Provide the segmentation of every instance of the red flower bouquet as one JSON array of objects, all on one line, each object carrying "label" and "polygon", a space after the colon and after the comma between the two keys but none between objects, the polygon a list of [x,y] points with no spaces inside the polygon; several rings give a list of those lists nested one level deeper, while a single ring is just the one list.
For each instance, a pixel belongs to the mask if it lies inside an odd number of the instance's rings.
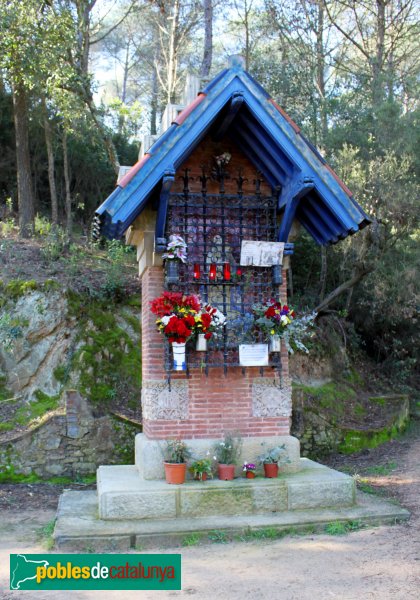
[{"label": "red flower bouquet", "polygon": [[253,311],[255,318],[255,325],[261,330],[270,335],[278,335],[282,336],[285,330],[292,322],[295,317],[295,311],[285,304],[285,306],[273,299],[254,306]]},{"label": "red flower bouquet", "polygon": [[198,297],[194,295],[184,295],[180,292],[164,292],[161,296],[155,299],[151,302],[151,310],[158,318],[156,322],[159,331],[168,338],[168,342],[173,342],[184,343],[194,335],[203,334],[206,339],[210,339],[213,335],[217,335],[217,331],[224,325],[226,318],[218,309],[208,305],[202,306]]},{"label": "red flower bouquet", "polygon": [[163,295],[155,299],[151,303],[151,310],[158,318],[156,322],[159,331],[168,338],[169,342],[184,343],[197,332],[196,317],[201,309],[201,305],[198,297],[194,295],[185,295],[180,292],[164,292]]},{"label": "red flower bouquet", "polygon": [[222,328],[226,321],[226,317],[216,308],[210,305],[205,305],[196,319],[198,333],[204,334],[205,339],[208,340],[214,335],[216,337],[221,328]]}]

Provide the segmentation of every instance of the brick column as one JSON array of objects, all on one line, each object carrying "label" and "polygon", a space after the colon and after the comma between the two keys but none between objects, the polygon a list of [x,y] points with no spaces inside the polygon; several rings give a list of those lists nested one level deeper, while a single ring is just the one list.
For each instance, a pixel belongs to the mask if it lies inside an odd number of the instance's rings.
[{"label": "brick column", "polygon": [[156,317],[150,310],[150,302],[155,298],[161,295],[164,290],[164,281],[163,268],[159,266],[146,268],[141,278],[142,284],[142,377],[143,386],[149,382],[157,380],[165,381],[167,377],[164,367],[164,341],[161,334],[156,330]]}]

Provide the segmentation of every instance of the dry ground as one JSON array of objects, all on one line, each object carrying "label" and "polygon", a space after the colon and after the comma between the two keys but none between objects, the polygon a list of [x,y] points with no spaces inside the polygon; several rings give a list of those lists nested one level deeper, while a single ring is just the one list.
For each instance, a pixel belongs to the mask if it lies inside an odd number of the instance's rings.
[{"label": "dry ground", "polygon": [[54,509],[59,488],[52,486],[0,486],[0,599],[11,600],[18,597],[27,600],[64,600],[70,597],[79,600],[118,600],[182,598],[192,596],[200,600],[242,600],[246,598],[262,600],[358,600],[362,599],[389,600],[417,600],[420,596],[420,423],[416,422],[406,436],[370,452],[351,457],[338,457],[331,461],[338,467],[366,476],[369,483],[398,501],[413,513],[408,524],[364,529],[342,536],[321,535],[291,536],[272,541],[232,542],[182,548],[166,548],[163,552],[181,552],[183,564],[183,590],[178,592],[8,592],[8,568],[9,554],[18,552],[37,553],[45,551],[37,537],[37,529],[54,519]]}]

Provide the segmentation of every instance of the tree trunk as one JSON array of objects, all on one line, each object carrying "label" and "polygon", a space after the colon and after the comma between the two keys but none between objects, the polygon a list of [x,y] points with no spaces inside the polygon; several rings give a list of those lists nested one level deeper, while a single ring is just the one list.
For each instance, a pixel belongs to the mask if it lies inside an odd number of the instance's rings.
[{"label": "tree trunk", "polygon": [[180,4],[179,0],[175,0],[169,26],[169,38],[168,42],[169,46],[168,50],[167,73],[167,103],[174,103],[176,99],[175,96],[177,73],[177,58],[178,50],[177,37],[178,33]]},{"label": "tree trunk", "polygon": [[31,172],[31,165],[29,147],[28,113],[26,92],[21,84],[17,84],[13,86],[13,102],[16,148],[17,179],[18,195],[19,225],[19,233],[21,237],[29,237],[33,233],[34,217],[34,197]]},{"label": "tree trunk", "polygon": [[104,126],[101,122],[98,116],[96,107],[91,97],[86,97],[85,101],[88,107],[94,123],[97,129],[106,149],[109,159],[117,176],[118,174],[120,165],[115,146],[112,139],[110,134],[108,134]]},{"label": "tree trunk", "polygon": [[327,109],[325,99],[325,60],[324,37],[324,8],[322,0],[317,0],[318,9],[318,13],[316,37],[316,60],[317,84],[320,101],[320,113],[321,135],[318,144],[323,152],[324,150],[328,131],[327,118]]},{"label": "tree trunk", "polygon": [[90,41],[90,31],[91,13],[96,3],[96,0],[75,0],[78,18],[78,40],[79,62],[78,66],[80,71],[80,75],[79,88],[82,94],[82,98],[89,109],[91,115],[106,149],[110,161],[117,176],[118,175],[120,166],[114,144],[111,137],[107,132],[105,128],[100,121],[95,104],[94,104],[88,76]]},{"label": "tree trunk", "polygon": [[[128,39],[126,43],[125,51],[125,55],[123,69],[123,77],[121,95],[120,99],[124,105],[126,103],[127,95],[128,77],[130,68],[129,64],[130,60],[130,40]],[[122,135],[124,130],[124,123],[125,119],[121,111],[118,118],[118,128],[117,130],[119,135]]]},{"label": "tree trunk", "polygon": [[372,73],[372,100],[374,120],[374,127],[376,143],[379,148],[383,146],[383,137],[382,124],[379,115],[380,110],[384,100],[384,54],[385,32],[386,27],[385,20],[385,0],[376,0],[377,10],[377,27],[376,50],[375,54],[371,56],[370,64]]},{"label": "tree trunk", "polygon": [[44,123],[45,140],[47,149],[48,169],[48,173],[51,202],[51,218],[53,224],[58,224],[58,204],[56,187],[55,176],[55,163],[53,146],[51,125],[49,120],[45,98],[42,98],[43,117]]},{"label": "tree trunk", "polygon": [[75,0],[78,19],[78,35],[79,65],[82,74],[86,76],[88,73],[89,60],[90,42],[90,30],[91,12],[97,0]]},{"label": "tree trunk", "polygon": [[155,135],[157,132],[157,119],[158,99],[159,87],[158,83],[157,66],[157,61],[154,64],[152,75],[152,91],[151,104],[150,125],[150,129],[151,135]]},{"label": "tree trunk", "polygon": [[244,23],[245,29],[245,68],[248,72],[250,65],[250,36],[249,15],[249,11],[248,6],[246,0],[245,3]]},{"label": "tree trunk", "polygon": [[70,183],[69,164],[68,155],[67,136],[67,132],[64,127],[63,134],[62,144],[63,148],[63,160],[65,187],[65,202],[66,224],[66,228],[68,239],[71,239],[72,233],[72,205],[70,189]]},{"label": "tree trunk", "polygon": [[374,265],[362,267],[359,268],[355,267],[353,274],[350,279],[349,279],[340,285],[327,296],[315,309],[316,312],[320,312],[330,304],[334,300],[346,291],[352,288],[358,283],[367,275],[374,270]]},{"label": "tree trunk", "polygon": [[290,298],[290,300],[293,300],[294,294],[293,273],[292,266],[290,265],[288,270],[287,271],[287,276],[288,282],[287,280],[288,286],[288,298]]},{"label": "tree trunk", "polygon": [[130,40],[127,40],[125,57],[124,64],[123,81],[122,85],[121,100],[124,104],[126,103],[128,79],[130,66],[129,67],[130,57]]},{"label": "tree trunk", "polygon": [[203,58],[200,71],[200,78],[208,77],[210,72],[212,62],[213,40],[213,0],[204,0],[204,24],[205,30],[204,45],[204,49]]},{"label": "tree trunk", "polygon": [[327,255],[325,246],[321,246],[321,262],[320,283],[320,287],[319,298],[321,303],[325,296],[326,285],[327,273]]}]

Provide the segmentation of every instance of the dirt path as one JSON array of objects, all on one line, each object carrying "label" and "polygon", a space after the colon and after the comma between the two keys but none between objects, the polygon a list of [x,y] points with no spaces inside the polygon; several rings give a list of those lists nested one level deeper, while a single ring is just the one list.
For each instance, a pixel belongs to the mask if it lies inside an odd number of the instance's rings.
[{"label": "dirt path", "polygon": [[[388,600],[419,599],[420,581],[420,426],[418,422],[409,435],[399,441],[390,443],[368,454],[337,461],[348,469],[380,473],[368,477],[370,484],[381,487],[413,513],[408,524],[362,530],[343,536],[316,535],[293,537],[272,541],[234,542],[182,548],[168,548],[164,552],[181,552],[183,564],[183,591],[176,592],[8,592],[8,571],[9,553],[23,552],[36,553],[45,551],[37,541],[36,530],[54,517],[54,510],[3,509],[0,518],[0,599],[9,600],[19,597],[30,600],[64,600],[70,597],[79,600],[118,600],[182,598],[192,596],[200,600],[242,600],[246,599],[271,600],[356,600],[363,599]],[[384,475],[386,465],[396,467],[389,473]]]}]

